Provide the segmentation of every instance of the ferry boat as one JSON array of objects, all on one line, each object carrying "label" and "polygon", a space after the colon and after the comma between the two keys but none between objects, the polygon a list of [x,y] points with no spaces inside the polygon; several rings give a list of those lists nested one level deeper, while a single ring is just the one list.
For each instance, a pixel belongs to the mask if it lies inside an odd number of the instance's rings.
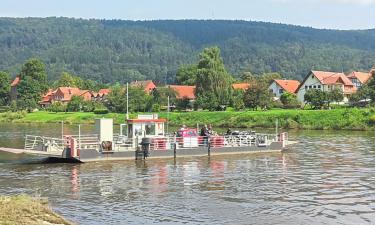
[{"label": "ferry boat", "polygon": [[288,133],[263,134],[255,132],[200,136],[198,128],[192,129],[184,127],[172,134],[165,134],[166,119],[159,118],[157,114],[150,115],[140,115],[135,119],[128,119],[125,123],[120,125],[119,133],[113,133],[113,119],[102,118],[95,121],[95,134],[83,134],[79,131],[78,135],[66,135],[62,134],[61,138],[40,136],[26,135],[24,149],[0,149],[1,150],[16,153],[22,153],[38,155],[46,157],[50,160],[78,162],[86,162],[108,160],[128,160],[130,159],[143,160],[155,158],[173,158],[197,156],[203,156],[235,154],[281,152],[289,145],[295,143],[288,140]]}]

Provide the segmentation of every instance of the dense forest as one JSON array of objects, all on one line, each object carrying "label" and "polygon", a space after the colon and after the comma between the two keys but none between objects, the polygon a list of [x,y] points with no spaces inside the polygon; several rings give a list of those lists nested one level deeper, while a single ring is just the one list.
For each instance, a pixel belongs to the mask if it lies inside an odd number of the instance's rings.
[{"label": "dense forest", "polygon": [[0,18],[0,69],[8,72],[13,75],[20,72],[22,64],[29,58],[36,57],[42,60],[46,65],[49,80],[56,80],[64,70],[82,77],[105,83],[124,82],[135,80],[152,79],[160,83],[174,83],[177,69],[182,65],[197,62],[199,53],[204,48],[210,46],[218,46],[221,50],[226,68],[235,77],[239,77],[244,72],[250,71],[255,74],[261,74],[267,72],[280,72],[284,77],[301,79],[311,69],[321,70],[344,71],[359,70],[368,71],[375,63],[375,30],[348,31],[328,30],[322,30],[305,27],[258,22],[209,20],[149,21],[93,20],[59,18]]}]

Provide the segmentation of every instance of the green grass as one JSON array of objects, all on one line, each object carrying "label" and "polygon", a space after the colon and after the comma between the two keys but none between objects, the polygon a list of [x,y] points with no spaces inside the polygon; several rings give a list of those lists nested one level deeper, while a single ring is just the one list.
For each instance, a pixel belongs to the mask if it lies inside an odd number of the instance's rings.
[{"label": "green grass", "polygon": [[[198,124],[211,124],[216,127],[247,128],[259,127],[262,128],[274,128],[276,119],[279,121],[279,126],[287,129],[336,130],[342,129],[349,130],[375,130],[375,108],[368,109],[342,108],[344,109],[322,110],[287,110],[281,109],[265,111],[213,112],[202,111],[196,112],[175,112],[169,114],[169,123],[172,126],[179,126],[183,124],[194,127]],[[99,115],[92,113],[61,113],[39,112],[35,112],[22,115],[10,116],[5,113],[0,114],[0,121],[9,121],[9,117],[11,122],[33,123],[37,122],[46,123],[58,123],[62,121],[72,124],[90,124],[94,123],[95,118],[113,118],[115,123],[118,124],[125,122],[125,114],[120,114],[112,113],[104,115]],[[161,118],[168,118],[168,116],[165,112],[159,114]],[[134,113],[131,117],[136,117]]]},{"label": "green grass", "polygon": [[38,198],[33,198],[29,196],[25,195],[21,195],[17,196],[10,197],[6,196],[0,196],[0,224],[9,225],[16,225],[25,224],[29,225],[50,224],[56,224],[71,225],[72,223],[66,220],[51,210],[46,201]]}]

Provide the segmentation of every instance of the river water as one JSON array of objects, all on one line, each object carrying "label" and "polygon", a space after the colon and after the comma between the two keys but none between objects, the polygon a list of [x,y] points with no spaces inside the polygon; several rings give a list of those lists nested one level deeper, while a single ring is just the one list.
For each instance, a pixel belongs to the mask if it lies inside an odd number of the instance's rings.
[{"label": "river water", "polygon": [[[78,224],[253,224],[375,224],[375,132],[345,132],[295,131],[290,133],[291,138],[300,142],[284,153],[193,158],[170,160],[152,160],[145,162],[125,161],[78,164],[31,164],[29,158],[0,154],[0,194],[5,195],[24,193],[48,198],[54,210]],[[25,133],[30,133],[59,136],[62,128],[56,125],[0,124],[0,146],[17,147],[22,146],[22,138]],[[65,132],[77,132],[77,126],[65,126]],[[94,128],[86,125],[83,130],[89,132]]]}]

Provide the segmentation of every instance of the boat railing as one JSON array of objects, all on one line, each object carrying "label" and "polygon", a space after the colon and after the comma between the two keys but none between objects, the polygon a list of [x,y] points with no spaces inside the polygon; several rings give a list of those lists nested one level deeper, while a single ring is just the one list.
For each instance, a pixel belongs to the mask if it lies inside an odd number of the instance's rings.
[{"label": "boat railing", "polygon": [[[84,135],[69,135],[65,136],[65,139],[70,138],[74,138],[77,142],[78,149],[99,149],[101,144],[99,139],[99,135],[95,134],[86,134]],[[66,142],[65,145],[66,145],[70,142]]]},{"label": "boat railing", "polygon": [[235,135],[215,136],[205,137],[201,136],[187,137],[169,137],[151,138],[151,143],[150,150],[170,150],[176,147],[176,149],[188,149],[204,147],[208,147],[208,145],[215,148],[236,147],[249,147],[253,146],[262,147],[266,147],[279,138],[274,134],[255,134],[253,135]]},{"label": "boat railing", "polygon": [[62,151],[64,148],[64,140],[60,138],[56,138],[41,136],[30,135],[26,135],[25,138],[24,149],[26,150],[35,151],[54,152]]}]

